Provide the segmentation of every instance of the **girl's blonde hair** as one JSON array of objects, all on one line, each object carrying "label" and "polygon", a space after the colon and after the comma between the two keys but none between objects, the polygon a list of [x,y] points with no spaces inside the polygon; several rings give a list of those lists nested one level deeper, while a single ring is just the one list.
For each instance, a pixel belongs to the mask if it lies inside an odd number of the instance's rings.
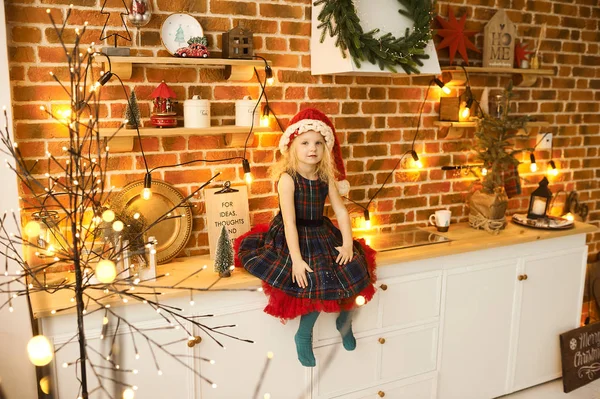
[{"label": "girl's blonde hair", "polygon": [[[294,139],[291,143],[287,151],[283,153],[279,159],[270,169],[270,173],[273,180],[277,183],[282,173],[287,173],[294,178],[296,177],[299,162],[297,156],[296,147],[299,140]],[[331,151],[325,146],[322,159],[317,165],[316,173],[319,179],[325,182],[335,181],[335,173],[333,164]]]}]

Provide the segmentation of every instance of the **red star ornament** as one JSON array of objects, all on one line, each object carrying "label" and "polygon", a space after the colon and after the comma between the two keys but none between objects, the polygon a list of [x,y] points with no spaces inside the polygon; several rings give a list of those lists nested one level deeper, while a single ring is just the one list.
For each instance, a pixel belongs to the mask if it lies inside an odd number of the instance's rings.
[{"label": "red star ornament", "polygon": [[515,67],[520,68],[521,64],[521,62],[525,60],[529,60],[530,55],[534,52],[527,49],[528,43],[516,42],[515,45]]},{"label": "red star ornament", "polygon": [[465,30],[466,14],[461,17],[460,21],[457,20],[452,9],[450,7],[449,12],[448,21],[439,16],[435,17],[442,27],[436,33],[443,38],[436,48],[438,50],[448,47],[449,49],[450,64],[454,62],[454,57],[457,51],[468,65],[469,63],[467,52],[468,49],[481,53],[481,51],[470,41],[469,37],[474,36],[478,31]]}]

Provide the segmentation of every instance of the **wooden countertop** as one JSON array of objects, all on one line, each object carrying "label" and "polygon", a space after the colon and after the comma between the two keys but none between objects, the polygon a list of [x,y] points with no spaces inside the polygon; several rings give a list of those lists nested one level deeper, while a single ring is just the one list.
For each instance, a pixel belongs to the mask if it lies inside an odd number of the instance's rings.
[{"label": "wooden countertop", "polygon": [[[440,257],[548,239],[595,232],[599,229],[595,226],[575,221],[575,227],[567,230],[541,230],[524,227],[509,223],[505,229],[496,235],[470,228],[466,223],[452,225],[447,233],[437,233],[433,227],[422,228],[423,230],[445,236],[452,241],[427,246],[426,252],[421,246],[381,252],[377,257],[378,268],[394,264]],[[142,282],[136,292],[148,292],[155,289],[161,293],[161,301],[169,297],[189,296],[190,288],[211,291],[225,290],[229,291],[236,290],[252,291],[260,288],[260,280],[243,270],[237,269],[233,272],[232,277],[219,279],[213,268],[213,262],[206,256],[179,258],[168,264],[158,266],[157,274],[165,276],[151,282]],[[49,316],[52,310],[61,310],[56,314],[61,314],[74,312],[72,298],[73,292],[69,290],[62,290],[52,295],[43,292],[31,294],[31,298],[34,315],[39,318]],[[123,304],[118,294],[101,300],[103,304]],[[75,276],[71,273],[59,273],[52,280],[59,280],[66,278],[73,281]],[[105,296],[101,289],[95,290],[87,289],[97,298]],[[129,286],[123,285],[118,289],[125,289]],[[206,265],[206,270],[197,271]],[[176,285],[176,288],[165,288]]]}]

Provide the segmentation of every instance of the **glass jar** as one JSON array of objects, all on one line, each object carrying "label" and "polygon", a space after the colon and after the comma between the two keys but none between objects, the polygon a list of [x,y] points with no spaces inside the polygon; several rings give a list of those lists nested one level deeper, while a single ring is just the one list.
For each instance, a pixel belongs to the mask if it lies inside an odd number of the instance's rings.
[{"label": "glass jar", "polygon": [[503,94],[497,94],[493,96],[490,96],[489,101],[489,116],[499,119],[503,117],[505,110],[505,98]]},{"label": "glass jar", "polygon": [[151,0],[132,0],[128,17],[130,23],[134,26],[138,28],[144,26],[148,24],[151,18],[152,13]]}]

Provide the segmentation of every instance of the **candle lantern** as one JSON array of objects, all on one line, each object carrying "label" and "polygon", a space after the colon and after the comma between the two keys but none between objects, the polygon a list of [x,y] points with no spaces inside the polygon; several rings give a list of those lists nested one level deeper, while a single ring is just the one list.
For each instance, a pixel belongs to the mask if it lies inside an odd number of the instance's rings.
[{"label": "candle lantern", "polygon": [[545,218],[552,196],[552,194],[548,187],[549,182],[545,176],[539,183],[539,187],[535,190],[531,194],[529,207],[527,217],[531,219]]},{"label": "candle lantern", "polygon": [[151,117],[151,122],[154,126],[162,128],[163,127],[173,127],[177,126],[176,114],[173,110],[174,99],[176,98],[176,93],[168,87],[163,80],[160,85],[152,92],[151,96],[153,100],[154,107],[154,111]]}]

